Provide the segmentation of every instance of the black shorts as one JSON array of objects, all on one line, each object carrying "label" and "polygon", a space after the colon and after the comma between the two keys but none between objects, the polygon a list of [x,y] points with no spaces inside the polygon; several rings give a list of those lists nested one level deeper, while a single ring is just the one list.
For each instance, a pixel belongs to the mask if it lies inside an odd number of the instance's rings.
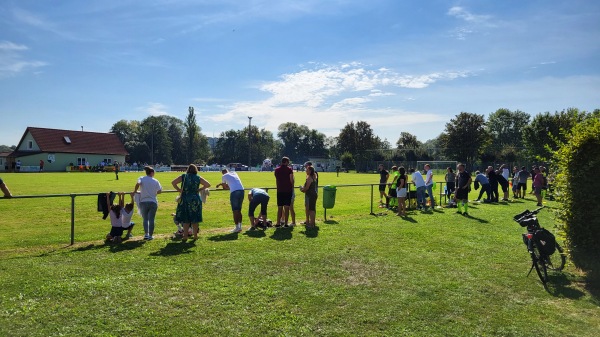
[{"label": "black shorts", "polygon": [[290,206],[291,204],[292,196],[293,192],[291,191],[289,192],[277,192],[277,206]]},{"label": "black shorts", "polygon": [[522,189],[524,191],[528,190],[527,189],[527,183],[519,183],[518,185],[518,189]]},{"label": "black shorts", "polygon": [[398,197],[397,196],[397,192],[396,188],[390,188],[388,192],[388,196],[394,198]]},{"label": "black shorts", "polygon": [[457,200],[467,200],[468,198],[469,191],[468,189],[458,188],[455,192],[455,196]]},{"label": "black shorts", "polygon": [[387,185],[384,183],[380,183],[379,187],[379,191],[381,192],[385,192],[386,188]]},{"label": "black shorts", "polygon": [[508,192],[509,184],[507,183],[500,183],[501,188],[503,192]]},{"label": "black shorts", "polygon": [[316,211],[317,194],[306,194],[307,198],[308,208],[309,211]]}]

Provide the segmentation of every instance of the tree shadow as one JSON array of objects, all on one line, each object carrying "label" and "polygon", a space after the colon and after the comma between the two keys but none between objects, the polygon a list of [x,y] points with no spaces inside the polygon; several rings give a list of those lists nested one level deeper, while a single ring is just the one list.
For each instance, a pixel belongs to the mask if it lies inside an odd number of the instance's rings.
[{"label": "tree shadow", "polygon": [[307,227],[306,225],[304,229],[300,231],[300,233],[305,235],[308,238],[316,238],[318,235],[320,227],[319,229],[319,227],[315,225],[313,228],[313,226]]},{"label": "tree shadow", "polygon": [[283,241],[281,240],[290,240],[292,239],[292,235],[293,227],[280,227],[276,228],[272,235],[270,237],[271,239]]},{"label": "tree shadow", "polygon": [[190,249],[196,247],[195,241],[191,240],[193,241],[187,242],[172,242],[168,243],[162,248],[159,251],[148,254],[151,256],[173,256],[183,254],[187,254],[191,252]]},{"label": "tree shadow", "polygon": [[235,232],[233,233],[223,234],[219,235],[215,235],[208,238],[208,240],[215,242],[226,241],[230,241],[237,240],[238,238],[238,234],[240,233]]}]

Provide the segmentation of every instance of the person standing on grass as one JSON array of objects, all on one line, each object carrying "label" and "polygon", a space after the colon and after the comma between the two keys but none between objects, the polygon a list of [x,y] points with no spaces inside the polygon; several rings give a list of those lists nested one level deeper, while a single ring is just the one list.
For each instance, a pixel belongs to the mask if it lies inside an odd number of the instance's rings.
[{"label": "person standing on grass", "polygon": [[43,172],[44,166],[44,160],[41,159],[39,163],[39,172]]},{"label": "person standing on grass", "polygon": [[[464,215],[468,215],[468,198],[470,187],[472,181],[470,173],[465,170],[465,165],[461,163],[457,165],[457,183],[455,195],[456,197],[457,209],[458,207],[457,213],[462,213]],[[461,212],[461,208],[465,210]]]},{"label": "person standing on grass", "polygon": [[527,181],[531,174],[527,171],[525,166],[522,166],[521,170],[518,175],[519,177],[519,181],[518,185],[521,197],[522,198],[524,199],[526,194],[527,188]]},{"label": "person standing on grass", "polygon": [[275,227],[279,227],[282,225],[288,228],[289,214],[289,210],[292,198],[294,179],[293,170],[289,165],[290,162],[288,157],[283,157],[279,166],[275,169],[274,173],[276,181],[277,193],[277,207],[278,205],[277,222]]},{"label": "person standing on grass", "polygon": [[230,190],[230,202],[235,226],[231,233],[238,233],[242,231],[242,215],[241,211],[244,198],[244,188],[241,180],[238,175],[235,171],[230,172],[225,168],[221,170],[222,176],[222,182],[215,187],[223,186],[223,189]]},{"label": "person standing on grass", "polygon": [[519,171],[517,166],[514,166],[513,171],[512,183],[513,199],[517,199],[520,197],[519,180]]},{"label": "person standing on grass", "polygon": [[504,176],[504,175],[500,169],[496,171],[496,175],[497,181],[503,193],[503,196],[502,201],[508,201],[509,191],[509,182]]},{"label": "person standing on grass", "polygon": [[447,198],[450,199],[452,194],[454,193],[456,185],[455,181],[456,175],[451,167],[447,167],[447,172],[445,176],[446,185],[446,189],[445,193]]},{"label": "person standing on grass", "polygon": [[[248,195],[249,207],[248,215],[250,222],[251,227],[248,229],[251,231],[257,230],[256,229],[258,222],[262,220],[265,224],[267,220],[267,210],[268,204],[270,197],[266,191],[262,189],[258,188],[254,188],[249,191]],[[259,205],[261,206],[260,211],[258,217],[255,218],[254,213],[256,209]]]},{"label": "person standing on grass", "polygon": [[135,186],[133,193],[137,193],[138,189],[140,189],[139,207],[143,220],[143,225],[145,233],[144,240],[152,240],[155,226],[155,218],[158,206],[157,195],[162,192],[162,187],[159,181],[154,178],[155,172],[154,168],[150,166],[145,166],[144,169],[146,175],[139,178]]},{"label": "person standing on grass", "polygon": [[[389,179],[389,172],[385,169],[383,164],[379,164],[378,168],[380,177],[379,188],[380,196],[379,207],[382,208],[388,203],[388,197],[385,192],[387,184],[387,180]],[[385,205],[382,199],[386,199]]]},{"label": "person standing on grass", "polygon": [[119,176],[118,176],[120,168],[120,163],[119,165],[118,161],[115,161],[114,164],[114,170],[116,178],[116,180],[119,180]]},{"label": "person standing on grass", "polygon": [[417,170],[412,168],[408,170],[411,175],[411,179],[416,189],[417,207],[418,210],[425,210],[425,192],[426,188],[425,185],[425,181],[421,173]]},{"label": "person standing on grass", "polygon": [[534,170],[535,176],[534,175],[532,186],[534,194],[537,200],[537,206],[542,206],[542,189],[544,185],[544,178],[539,168],[537,166]]},{"label": "person standing on grass", "polygon": [[406,172],[404,167],[400,166],[398,170],[399,174],[397,181],[396,187],[397,191],[396,191],[398,202],[398,211],[397,216],[406,216],[406,209],[405,202],[407,195],[407,178],[405,174]]},{"label": "person standing on grass", "polygon": [[493,167],[489,165],[486,171],[488,176],[492,198],[491,202],[497,202],[499,201],[499,197],[498,188],[499,184],[497,176],[495,171]]},{"label": "person standing on grass", "polygon": [[202,220],[202,201],[200,197],[199,192],[210,187],[210,183],[198,175],[198,169],[194,164],[190,164],[187,169],[186,173],[176,178],[172,181],[172,186],[180,193],[175,217],[177,223],[183,223],[183,229],[182,242],[186,242],[188,238],[190,225],[192,228],[192,232],[195,241],[198,238],[199,224]]},{"label": "person standing on grass", "polygon": [[387,205],[385,206],[389,209],[393,209],[396,208],[397,211],[397,201],[398,203],[397,194],[397,184],[399,176],[398,167],[394,165],[391,169],[392,171],[391,176],[392,174],[392,182],[390,183],[390,187],[388,193]]},{"label": "person standing on grass", "polygon": [[[311,222],[308,216],[309,212],[309,202],[308,197],[305,193],[304,201],[306,218],[304,222],[300,223],[302,224],[306,224]],[[306,161],[303,166],[305,172],[306,168],[310,166],[314,168],[313,163],[310,161]],[[317,171],[316,169],[314,170],[316,177],[316,184],[317,184],[316,188],[318,191],[318,182],[319,176]],[[292,190],[292,205],[295,198],[295,192],[296,191]],[[290,214],[294,214],[292,212],[292,206],[290,206]],[[295,222],[295,216],[292,217],[292,222]],[[295,182],[293,182],[293,187],[295,184]]]},{"label": "person standing on grass", "polygon": [[433,192],[433,188],[434,184],[433,179],[433,170],[431,170],[430,164],[424,164],[424,169],[426,173],[425,181],[425,185],[428,196],[429,194],[430,207],[433,208],[435,207],[435,200]]},{"label": "person standing on grass", "polygon": [[1,178],[0,179],[0,189],[3,193],[5,198],[11,198],[12,196],[12,195],[6,184],[5,184]]},{"label": "person standing on grass", "polygon": [[305,184],[300,188],[301,192],[305,193],[308,203],[307,212],[308,223],[306,223],[306,227],[315,227],[316,207],[316,203],[318,195],[317,186],[317,179],[314,167],[310,166],[306,166],[306,175],[307,173]]}]

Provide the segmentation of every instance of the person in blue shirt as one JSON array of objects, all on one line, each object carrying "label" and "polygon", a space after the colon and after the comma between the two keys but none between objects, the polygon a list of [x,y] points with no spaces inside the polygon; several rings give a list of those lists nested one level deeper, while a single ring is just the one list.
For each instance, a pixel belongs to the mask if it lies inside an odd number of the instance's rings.
[{"label": "person in blue shirt", "polygon": [[482,173],[478,171],[476,171],[475,185],[476,189],[478,185],[481,185],[481,189],[478,198],[474,201],[480,201],[483,194],[485,191],[487,198],[483,201],[486,202],[491,202],[491,186],[487,177]]}]

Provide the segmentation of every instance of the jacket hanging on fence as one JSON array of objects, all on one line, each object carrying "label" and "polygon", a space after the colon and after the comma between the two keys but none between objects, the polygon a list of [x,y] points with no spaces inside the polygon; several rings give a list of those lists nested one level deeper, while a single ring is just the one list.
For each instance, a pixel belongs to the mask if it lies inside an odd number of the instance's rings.
[{"label": "jacket hanging on fence", "polygon": [[[104,220],[108,217],[110,209],[110,205],[107,204],[107,202],[106,193],[102,193],[98,194],[98,201],[97,208],[98,212],[103,212],[103,220]],[[112,204],[117,194],[111,191],[109,197],[111,205]]]}]

